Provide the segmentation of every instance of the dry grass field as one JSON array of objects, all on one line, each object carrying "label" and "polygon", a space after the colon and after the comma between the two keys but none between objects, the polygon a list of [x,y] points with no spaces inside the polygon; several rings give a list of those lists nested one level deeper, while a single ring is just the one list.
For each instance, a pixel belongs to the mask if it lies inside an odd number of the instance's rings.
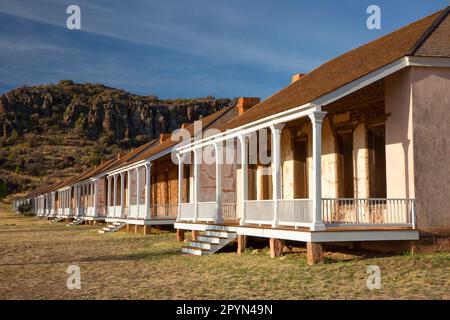
[{"label": "dry grass field", "polygon": [[[3,207],[0,211],[0,299],[450,299],[450,254],[444,253],[409,255],[362,257],[358,255],[328,253],[325,263],[311,267],[307,267],[305,253],[300,250],[277,259],[269,259],[267,249],[249,249],[241,256],[237,256],[232,250],[211,256],[198,257],[180,255],[179,250],[182,244],[176,242],[174,232],[160,231],[145,236],[124,232],[112,234],[98,234],[98,227],[88,226],[66,227],[64,223],[51,224],[47,221],[33,217],[23,217],[12,213]],[[378,265],[381,270],[381,290],[368,290],[366,286],[368,265]],[[81,270],[81,290],[68,290],[66,284],[68,276],[66,270],[69,265],[78,265]]]}]

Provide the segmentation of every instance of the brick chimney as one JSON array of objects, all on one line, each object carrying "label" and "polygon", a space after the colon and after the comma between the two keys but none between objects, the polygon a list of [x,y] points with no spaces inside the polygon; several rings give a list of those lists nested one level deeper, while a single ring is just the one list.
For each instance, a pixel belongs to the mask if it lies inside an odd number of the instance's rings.
[{"label": "brick chimney", "polygon": [[249,109],[251,108],[260,102],[260,98],[258,97],[241,97],[239,98],[238,98],[236,106],[238,109],[239,115],[241,115]]},{"label": "brick chimney", "polygon": [[304,74],[296,73],[298,74],[294,74],[291,78],[291,84],[297,81],[303,77],[304,76],[306,75]]},{"label": "brick chimney", "polygon": [[167,133],[160,133],[160,135],[159,142],[161,143],[168,139],[169,137],[170,139],[171,134]]}]

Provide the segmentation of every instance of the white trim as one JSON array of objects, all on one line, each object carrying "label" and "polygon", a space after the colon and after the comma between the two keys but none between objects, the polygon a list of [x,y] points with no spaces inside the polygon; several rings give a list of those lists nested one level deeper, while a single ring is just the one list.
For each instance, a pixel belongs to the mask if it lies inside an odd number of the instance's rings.
[{"label": "white trim", "polygon": [[432,67],[450,67],[450,58],[432,57],[425,57],[416,56],[412,57],[408,57],[409,59],[409,65],[411,66]]}]

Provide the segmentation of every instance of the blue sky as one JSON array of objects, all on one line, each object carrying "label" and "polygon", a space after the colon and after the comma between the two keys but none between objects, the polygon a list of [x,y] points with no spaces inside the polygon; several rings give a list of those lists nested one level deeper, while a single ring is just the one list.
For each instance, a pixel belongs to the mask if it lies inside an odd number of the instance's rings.
[{"label": "blue sky", "polygon": [[[77,82],[96,82],[142,95],[156,95],[161,98],[200,97],[211,95],[217,97],[258,96],[265,98],[288,84],[293,73],[305,73],[336,56],[443,8],[448,5],[448,0],[407,0],[386,1],[344,0],[339,1],[265,0],[173,0],[169,1],[137,0],[129,1],[107,0],[89,1],[39,0],[1,0],[0,5],[0,93],[24,85],[33,85],[57,82],[62,79],[71,79]],[[367,8],[371,4],[380,5],[382,14],[382,30],[368,30],[366,26]],[[75,3],[81,7],[81,30],[67,30],[66,25],[66,7]]]}]

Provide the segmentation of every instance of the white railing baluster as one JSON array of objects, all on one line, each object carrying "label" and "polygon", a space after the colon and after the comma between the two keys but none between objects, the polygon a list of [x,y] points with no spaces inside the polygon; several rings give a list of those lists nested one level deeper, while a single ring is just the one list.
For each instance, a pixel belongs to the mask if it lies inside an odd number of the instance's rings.
[{"label": "white railing baluster", "polygon": [[389,225],[396,226],[407,226],[411,227],[415,226],[414,205],[414,199],[386,199],[374,198],[360,199],[338,198],[325,198],[322,200],[323,210],[323,220],[326,225],[365,225],[372,226],[376,225],[383,226]]}]

